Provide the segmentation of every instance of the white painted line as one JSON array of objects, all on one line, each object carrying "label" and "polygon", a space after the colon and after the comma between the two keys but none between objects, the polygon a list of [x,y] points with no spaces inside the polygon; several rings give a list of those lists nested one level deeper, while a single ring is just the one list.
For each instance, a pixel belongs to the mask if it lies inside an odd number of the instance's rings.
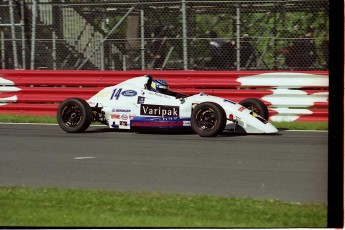
[{"label": "white painted line", "polygon": [[75,157],[76,160],[89,159],[93,159],[97,157]]}]

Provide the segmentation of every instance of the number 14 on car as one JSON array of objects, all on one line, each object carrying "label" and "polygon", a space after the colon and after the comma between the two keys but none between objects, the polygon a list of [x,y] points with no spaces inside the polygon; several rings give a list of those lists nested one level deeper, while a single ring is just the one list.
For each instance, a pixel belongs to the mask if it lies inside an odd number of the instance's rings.
[{"label": "number 14 on car", "polygon": [[113,91],[113,92],[110,99],[111,101],[114,97],[116,101],[117,99],[118,101],[118,99],[121,93],[122,89],[122,88],[117,89],[116,87]]}]

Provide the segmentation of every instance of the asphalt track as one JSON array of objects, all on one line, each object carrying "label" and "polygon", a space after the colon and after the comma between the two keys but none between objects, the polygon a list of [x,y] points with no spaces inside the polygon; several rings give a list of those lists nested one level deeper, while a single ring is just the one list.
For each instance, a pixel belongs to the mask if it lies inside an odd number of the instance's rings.
[{"label": "asphalt track", "polygon": [[149,191],[171,193],[200,194],[277,199],[293,202],[327,202],[328,140],[328,132],[294,131],[286,131],[280,130],[278,134],[272,135],[242,135],[224,134],[214,138],[203,138],[191,133],[160,134],[119,131],[111,131],[102,127],[91,126],[86,133],[76,134],[68,134],[55,125],[4,124],[0,124],[0,186],[9,185],[24,185],[34,187],[52,187],[109,189],[119,191]]}]

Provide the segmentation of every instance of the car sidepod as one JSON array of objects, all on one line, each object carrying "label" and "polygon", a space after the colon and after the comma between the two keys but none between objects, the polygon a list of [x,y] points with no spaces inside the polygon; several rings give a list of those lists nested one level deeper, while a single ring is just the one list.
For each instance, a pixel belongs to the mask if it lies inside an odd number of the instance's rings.
[{"label": "car sidepod", "polygon": [[150,91],[146,89],[140,88],[126,81],[126,84],[119,84],[115,86],[105,88],[88,100],[89,104],[97,104],[102,106],[102,111],[104,112],[109,128],[122,129],[153,128],[176,129],[190,126],[190,107],[189,109],[189,113],[184,111],[185,107],[181,108],[183,101],[173,96],[166,95]]}]

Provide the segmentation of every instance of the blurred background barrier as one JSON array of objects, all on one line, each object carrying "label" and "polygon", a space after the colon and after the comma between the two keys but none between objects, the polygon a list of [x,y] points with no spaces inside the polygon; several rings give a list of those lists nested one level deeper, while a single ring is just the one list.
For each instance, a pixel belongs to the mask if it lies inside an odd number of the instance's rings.
[{"label": "blurred background barrier", "polygon": [[104,0],[100,1],[86,0],[0,0],[0,69],[17,69],[34,70],[38,69],[55,70],[152,70],[156,69],[173,70],[295,70],[302,71],[328,70],[329,12],[329,0],[323,0],[173,0]]},{"label": "blurred background barrier", "polygon": [[56,115],[58,104],[69,97],[79,97],[87,100],[104,87],[111,86],[130,78],[144,75],[149,73],[157,79],[165,79],[169,84],[171,90],[189,95],[195,94],[200,92],[225,98],[238,102],[246,98],[259,98],[269,107],[270,121],[311,121],[328,122],[328,83],[329,77],[327,71],[305,71],[295,72],[273,71],[183,71],[176,70],[172,71],[153,70],[149,71],[134,70],[130,71],[93,71],[81,70],[77,71],[21,70],[0,70],[0,114]]}]

